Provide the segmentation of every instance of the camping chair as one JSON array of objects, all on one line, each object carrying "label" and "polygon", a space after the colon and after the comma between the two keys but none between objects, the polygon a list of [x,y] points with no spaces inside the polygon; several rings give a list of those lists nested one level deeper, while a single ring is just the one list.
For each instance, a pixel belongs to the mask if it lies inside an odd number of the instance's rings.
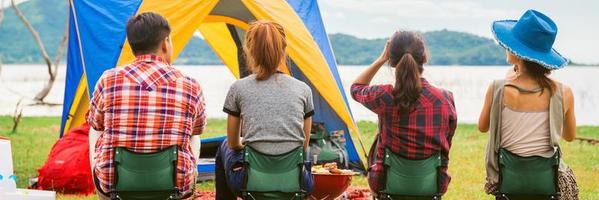
[{"label": "camping chair", "polygon": [[385,168],[385,188],[378,192],[378,198],[385,200],[412,200],[429,199],[440,200],[442,195],[439,192],[439,168],[441,165],[441,157],[439,153],[435,154],[424,160],[413,160],[407,159],[396,154],[387,148],[385,150],[384,164]]},{"label": "camping chair", "polygon": [[244,182],[244,186],[241,192],[242,199],[253,200],[275,199],[279,200],[304,199],[307,195],[302,185],[303,179],[302,173],[304,165],[304,151],[302,147],[297,148],[287,153],[280,155],[265,155],[246,145],[244,157],[244,166],[246,170],[246,174]]},{"label": "camping chair", "polygon": [[138,153],[132,152],[122,147],[115,148],[115,153],[114,157],[115,165],[115,180],[114,185],[115,191],[110,194],[111,199],[136,200],[162,200],[181,199],[182,197],[176,185],[177,146],[172,146],[156,153]]},{"label": "camping chair", "polygon": [[559,149],[551,158],[546,158],[538,156],[522,157],[514,154],[504,149],[499,149],[498,160],[500,170],[499,183],[499,191],[496,195],[496,199],[508,200],[519,199],[558,199],[560,195],[557,178],[560,159],[560,153]]}]

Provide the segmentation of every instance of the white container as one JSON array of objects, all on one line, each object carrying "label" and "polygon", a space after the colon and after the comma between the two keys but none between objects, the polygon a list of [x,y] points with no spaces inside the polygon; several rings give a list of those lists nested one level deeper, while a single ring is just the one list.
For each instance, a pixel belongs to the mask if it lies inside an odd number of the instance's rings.
[{"label": "white container", "polygon": [[[16,189],[16,178],[14,174],[13,167],[12,157],[11,144],[9,139],[0,137],[0,189],[4,190],[13,191]],[[0,198],[1,200],[5,198]]]},{"label": "white container", "polygon": [[0,199],[5,200],[55,200],[57,194],[53,191],[33,190],[24,189],[20,189],[12,190],[12,191],[0,189]]}]

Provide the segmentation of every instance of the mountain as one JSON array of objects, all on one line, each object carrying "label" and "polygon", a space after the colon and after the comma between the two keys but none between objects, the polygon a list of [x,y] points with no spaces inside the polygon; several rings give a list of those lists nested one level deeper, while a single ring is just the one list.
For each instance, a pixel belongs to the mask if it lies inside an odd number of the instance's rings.
[{"label": "mountain", "polygon": [[[503,49],[495,44],[493,40],[467,33],[443,30],[422,33],[429,49],[430,57],[429,64],[434,65],[505,65],[505,57]],[[54,55],[60,39],[64,33],[68,9],[66,0],[31,0],[18,5],[39,33],[50,56]],[[2,62],[7,64],[42,63],[42,59],[31,35],[10,6],[6,7],[4,20],[0,25],[0,55]],[[330,35],[330,40],[338,63],[342,65],[366,65],[371,63],[379,54],[387,38],[373,39],[365,39],[340,33]],[[220,60],[211,50],[207,43],[200,38],[194,37],[187,45],[177,60],[176,64],[223,64]]]},{"label": "mountain", "polygon": [[[499,46],[495,44],[493,40],[467,33],[444,30],[421,33],[427,45],[430,56],[429,64],[434,65],[506,65],[504,50]],[[330,35],[330,40],[339,64],[360,65],[368,64],[374,60],[380,53],[387,39],[388,38],[376,39],[362,39],[350,35],[337,33]]]}]

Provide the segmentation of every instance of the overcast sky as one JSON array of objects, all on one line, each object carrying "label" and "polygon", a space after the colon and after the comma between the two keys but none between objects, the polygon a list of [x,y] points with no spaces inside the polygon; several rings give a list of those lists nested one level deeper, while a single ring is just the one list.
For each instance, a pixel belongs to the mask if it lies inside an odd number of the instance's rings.
[{"label": "overcast sky", "polygon": [[503,0],[499,1],[487,0],[414,0],[410,1],[404,0],[320,0],[319,3],[325,25],[329,33],[346,33],[365,38],[376,38],[387,37],[397,29],[403,29],[423,31],[438,30],[444,29],[467,32],[486,37],[493,37],[490,28],[492,21],[503,19],[518,19],[528,9],[535,9],[544,13],[554,20],[558,27],[558,35],[554,46],[560,53],[576,62],[591,63],[599,63],[599,0],[572,0],[568,1],[548,0],[531,0],[527,1],[515,0]]},{"label": "overcast sky", "polygon": [[[526,1],[516,0],[414,0],[318,0],[325,25],[329,33],[346,33],[365,38],[376,38],[387,37],[398,29],[403,29],[423,31],[439,30],[444,29],[467,32],[486,37],[492,37],[490,29],[491,24],[494,20],[505,19],[518,19],[524,11],[531,8],[543,12],[555,21],[559,29],[555,47],[560,53],[576,62],[591,63],[599,63],[599,0],[530,0]],[[8,5],[9,0],[3,2]],[[16,0],[20,2],[24,0]]]}]

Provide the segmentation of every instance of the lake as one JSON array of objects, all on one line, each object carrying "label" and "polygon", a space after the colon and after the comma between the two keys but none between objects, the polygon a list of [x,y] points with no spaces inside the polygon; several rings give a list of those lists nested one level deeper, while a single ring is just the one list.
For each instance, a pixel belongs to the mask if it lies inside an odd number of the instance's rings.
[{"label": "lake", "polygon": [[[486,90],[492,79],[501,79],[510,68],[506,66],[425,66],[424,76],[434,85],[451,90],[454,94],[460,123],[477,123],[479,113],[484,100]],[[31,104],[29,100],[42,88],[46,81],[47,75],[46,67],[42,65],[3,65],[0,74],[0,109],[0,115],[12,115],[16,104],[20,99],[24,99],[25,104]],[[599,83],[599,67],[566,67],[566,69],[556,71],[550,76],[570,86],[574,92],[576,117],[579,125],[599,125],[599,88],[595,88]],[[212,118],[223,118],[227,116],[221,111],[224,99],[229,87],[235,80],[226,67],[222,66],[188,66],[176,66],[184,73],[198,80],[203,87],[207,103],[207,115]],[[62,112],[62,106],[34,106],[28,105],[23,108],[23,115],[28,116],[60,116]],[[346,94],[349,94],[349,88],[353,79],[367,66],[340,66],[339,71]],[[64,92],[64,81],[65,69],[63,65],[59,71],[59,76],[53,89],[46,100],[52,103],[62,103]],[[376,115],[348,97],[350,102],[350,107],[356,120],[376,120]],[[388,67],[382,67],[372,83],[379,84],[393,82],[393,71]]]}]

